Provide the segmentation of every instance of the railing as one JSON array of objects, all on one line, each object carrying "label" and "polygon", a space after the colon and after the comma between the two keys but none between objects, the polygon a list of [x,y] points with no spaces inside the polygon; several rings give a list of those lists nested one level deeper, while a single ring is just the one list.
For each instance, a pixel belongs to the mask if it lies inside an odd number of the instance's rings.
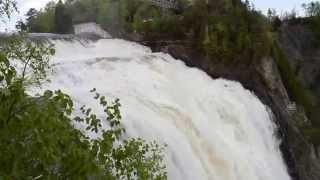
[{"label": "railing", "polygon": [[287,110],[289,113],[290,114],[295,114],[293,113],[297,112],[297,107],[296,103],[292,102],[291,103],[287,105]]},{"label": "railing", "polygon": [[149,0],[153,5],[166,9],[178,9],[178,4],[176,0]]}]

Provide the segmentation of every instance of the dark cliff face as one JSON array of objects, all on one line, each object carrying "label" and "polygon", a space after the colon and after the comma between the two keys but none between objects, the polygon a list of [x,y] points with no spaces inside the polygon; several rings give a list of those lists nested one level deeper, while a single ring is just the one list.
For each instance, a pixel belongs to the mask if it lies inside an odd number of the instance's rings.
[{"label": "dark cliff face", "polygon": [[[300,89],[293,89],[290,85],[296,85],[296,81],[293,82],[291,70],[287,78],[286,73],[280,65],[279,60],[276,61],[272,58],[262,58],[261,60],[249,65],[241,63],[234,63],[225,64],[214,61],[199,51],[182,42],[172,41],[163,41],[159,38],[154,42],[148,42],[144,44],[150,47],[155,51],[168,53],[175,58],[184,61],[189,67],[196,67],[204,71],[213,78],[223,78],[240,82],[246,88],[254,92],[260,99],[265,104],[270,107],[274,114],[274,119],[279,127],[278,135],[282,140],[281,148],[284,159],[288,167],[288,171],[293,180],[320,180],[320,158],[317,154],[314,147],[306,138],[302,132],[301,127],[301,120],[307,120],[305,112],[299,110],[293,113],[288,110],[288,105],[290,105],[293,99],[303,101],[307,96],[296,98],[295,93],[297,92],[301,93]],[[290,65],[299,78],[303,80],[307,87],[318,93],[318,99],[320,96],[320,48],[316,48],[313,41],[314,37],[311,31],[304,27],[306,25],[294,26],[285,26],[285,22],[279,29],[278,37],[278,41],[280,48],[288,58]],[[224,14],[223,7],[224,1],[209,1],[208,11],[211,16]],[[124,38],[142,43],[145,39],[137,34],[132,34]],[[232,7],[237,6],[242,1],[236,0],[232,0]],[[304,105],[302,102],[297,103]]]},{"label": "dark cliff face", "polygon": [[320,118],[319,120],[320,112],[320,40],[318,36],[312,32],[309,25],[301,24],[296,24],[292,25],[284,23],[279,29],[278,36],[278,41],[280,46],[288,60],[292,69],[305,87],[309,92],[312,97],[312,108],[309,114],[310,120],[314,123],[312,124],[320,127]]},{"label": "dark cliff face", "polygon": [[290,102],[286,89],[283,84],[282,79],[278,70],[277,66],[272,58],[265,58],[258,63],[250,65],[251,66],[238,64],[234,65],[225,65],[221,63],[213,62],[205,56],[192,48],[188,48],[185,46],[175,44],[171,45],[160,43],[161,44],[154,43],[156,44],[146,44],[149,46],[155,51],[168,53],[175,58],[184,61],[189,67],[196,67],[204,71],[213,78],[224,78],[241,82],[245,88],[251,90],[260,98],[262,102],[269,106],[275,115],[275,122],[278,124],[279,128],[278,136],[282,139],[281,150],[282,150],[284,159],[288,167],[288,171],[293,180],[320,180],[320,161],[315,154],[313,146],[307,141],[300,131],[297,124],[294,119],[295,119],[296,114],[291,114],[287,109],[287,107]]},{"label": "dark cliff face", "polygon": [[[296,75],[300,79],[307,89],[308,89],[313,93],[314,107],[314,111],[311,120],[315,123],[319,123],[320,105],[320,50],[319,41],[311,30],[308,25],[304,24],[291,24],[285,23],[278,29],[278,42],[280,46],[287,58],[289,62],[291,67],[294,71]],[[306,168],[308,174],[304,175],[309,179],[313,180],[320,179],[320,155],[318,150],[318,156],[312,150],[309,161],[301,164],[302,168]],[[315,147],[314,149],[319,149],[319,147]],[[300,157],[304,159],[304,156]]]},{"label": "dark cliff face", "polygon": [[[287,163],[289,173],[293,180],[320,180],[320,159],[311,143],[306,138],[302,132],[301,125],[301,121],[311,123],[307,119],[304,111],[297,111],[293,113],[287,109],[293,99],[297,100],[297,92],[302,93],[299,88],[298,91],[290,86],[293,76],[298,76],[306,86],[318,95],[316,99],[320,99],[320,48],[315,47],[314,38],[314,34],[304,25],[287,25],[283,23],[278,32],[278,44],[288,60],[294,75],[290,74],[287,78],[285,72],[277,59],[278,65],[273,58],[266,58],[249,65],[241,63],[234,63],[224,64],[212,60],[199,51],[182,42],[170,41],[161,41],[149,42],[144,45],[150,46],[155,51],[159,51],[171,54],[174,58],[182,60],[190,67],[196,67],[204,71],[213,78],[223,78],[238,81],[246,88],[253,91],[260,99],[265,104],[271,108],[275,116],[275,121],[279,127],[279,136],[282,140],[281,148],[285,162]],[[135,35],[127,38],[131,40],[143,42],[143,37]],[[303,99],[308,96],[299,96],[299,100]],[[310,108],[307,113],[310,117]],[[315,113],[317,117],[320,113]],[[279,69],[282,70],[280,74]],[[215,6],[209,7],[214,8]]]},{"label": "dark cliff face", "polygon": [[278,37],[279,43],[282,49],[285,53],[288,58],[289,62],[297,75],[304,81],[307,87],[315,91],[320,95],[320,47],[316,45],[315,36],[311,30],[305,25],[298,24],[294,25],[290,25],[284,24],[279,30]]}]

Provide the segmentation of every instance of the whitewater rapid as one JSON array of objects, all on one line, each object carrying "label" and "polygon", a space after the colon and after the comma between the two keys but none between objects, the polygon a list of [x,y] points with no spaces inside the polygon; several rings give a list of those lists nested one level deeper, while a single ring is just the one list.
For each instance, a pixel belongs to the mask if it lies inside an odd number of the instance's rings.
[{"label": "whitewater rapid", "polygon": [[271,114],[268,108],[262,104],[253,93],[245,89],[237,82],[220,79],[214,80],[200,70],[188,67],[182,62],[162,53],[152,53],[149,48],[130,42],[114,39],[107,39],[83,44],[76,41],[72,42],[66,41],[52,41],[56,47],[56,55],[52,58],[53,72],[50,76],[51,82],[43,87],[55,90],[60,89],[69,94],[75,100],[77,107],[86,105],[97,108],[98,104],[93,99],[89,91],[93,88],[110,99],[121,98],[123,120],[127,135],[133,137],[141,137],[148,140],[155,140],[161,143],[166,143],[166,160],[169,179],[174,180],[290,180],[279,147],[280,142],[276,135],[276,127],[272,120]]}]

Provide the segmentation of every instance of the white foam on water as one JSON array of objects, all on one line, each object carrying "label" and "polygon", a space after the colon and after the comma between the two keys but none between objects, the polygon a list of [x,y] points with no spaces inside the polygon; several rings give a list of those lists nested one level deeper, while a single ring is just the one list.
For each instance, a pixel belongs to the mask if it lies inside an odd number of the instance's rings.
[{"label": "white foam on water", "polygon": [[52,61],[54,65],[50,83],[44,86],[53,90],[60,89],[69,94],[75,101],[77,106],[88,105],[98,109],[97,101],[96,103],[88,91],[93,88],[110,99],[121,98],[123,121],[126,128],[127,135],[133,137],[141,137],[148,140],[154,140],[168,145],[166,149],[166,160],[169,179],[176,180],[290,180],[279,149],[279,140],[275,135],[276,127],[272,120],[270,113],[267,107],[263,105],[255,95],[242,87],[240,83],[221,79],[214,80],[200,70],[188,67],[182,62],[162,53],[152,53],[149,48],[128,41],[111,39],[88,43],[84,45],[78,42],[54,41],[57,52]]}]

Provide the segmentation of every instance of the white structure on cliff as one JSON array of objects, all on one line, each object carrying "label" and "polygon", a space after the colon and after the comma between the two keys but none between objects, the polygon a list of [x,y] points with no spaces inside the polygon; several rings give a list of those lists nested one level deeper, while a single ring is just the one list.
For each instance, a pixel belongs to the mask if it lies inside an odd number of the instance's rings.
[{"label": "white structure on cliff", "polygon": [[178,9],[178,2],[175,0],[149,0],[151,3],[159,7],[166,9]]},{"label": "white structure on cliff", "polygon": [[295,102],[291,102],[291,103],[287,105],[287,111],[290,112],[288,113],[292,115],[297,112],[297,104]]},{"label": "white structure on cliff", "polygon": [[102,38],[111,38],[111,35],[107,32],[99,25],[94,22],[89,22],[87,23],[83,23],[74,25],[74,33],[77,35],[96,35],[101,37]]}]

